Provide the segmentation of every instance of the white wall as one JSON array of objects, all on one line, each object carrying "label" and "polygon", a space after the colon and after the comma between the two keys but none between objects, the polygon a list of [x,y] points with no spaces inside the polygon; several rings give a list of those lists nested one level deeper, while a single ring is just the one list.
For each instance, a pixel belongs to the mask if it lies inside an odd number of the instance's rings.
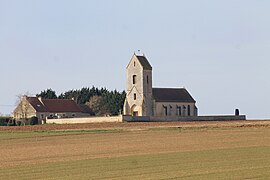
[{"label": "white wall", "polygon": [[51,124],[53,123],[58,124],[70,124],[87,123],[93,123],[110,122],[122,122],[123,118],[122,116],[115,116],[111,117],[92,117],[76,118],[71,118],[55,119],[48,119],[47,118],[46,123]]}]

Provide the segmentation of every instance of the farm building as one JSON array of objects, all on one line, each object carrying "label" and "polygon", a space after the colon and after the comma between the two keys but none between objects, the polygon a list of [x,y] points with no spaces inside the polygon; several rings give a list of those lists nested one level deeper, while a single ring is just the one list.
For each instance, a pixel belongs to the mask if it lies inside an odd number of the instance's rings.
[{"label": "farm building", "polygon": [[37,97],[33,97],[23,96],[17,107],[15,109],[13,113],[14,119],[18,120],[23,119],[28,119],[34,116],[38,118],[39,123],[40,123],[48,118],[68,118],[83,117],[87,117],[91,115],[93,115],[93,113],[89,107],[85,105],[78,105],[74,100],[60,99],[44,99]]}]

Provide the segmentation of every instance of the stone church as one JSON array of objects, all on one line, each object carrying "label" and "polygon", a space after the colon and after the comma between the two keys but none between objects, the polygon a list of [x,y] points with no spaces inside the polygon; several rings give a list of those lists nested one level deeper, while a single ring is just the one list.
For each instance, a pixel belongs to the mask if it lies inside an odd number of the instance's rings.
[{"label": "stone church", "polygon": [[167,116],[174,117],[178,117],[197,116],[198,112],[196,105],[195,106],[196,102],[190,94],[185,88],[152,88],[152,67],[147,59],[144,55],[137,55],[134,53],[126,69],[127,85],[127,93],[124,106],[124,115],[137,116],[149,116],[162,117]]}]

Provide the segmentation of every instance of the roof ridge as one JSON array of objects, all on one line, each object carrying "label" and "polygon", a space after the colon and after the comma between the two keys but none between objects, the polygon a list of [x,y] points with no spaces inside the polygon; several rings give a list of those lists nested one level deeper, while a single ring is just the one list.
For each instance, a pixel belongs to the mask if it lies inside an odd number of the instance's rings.
[{"label": "roof ridge", "polygon": [[69,99],[41,99],[44,100],[68,100],[73,101],[75,100]]},{"label": "roof ridge", "polygon": [[187,89],[184,87],[178,87],[180,88],[174,87],[176,88],[172,87],[167,88],[165,87],[153,87],[153,89]]}]

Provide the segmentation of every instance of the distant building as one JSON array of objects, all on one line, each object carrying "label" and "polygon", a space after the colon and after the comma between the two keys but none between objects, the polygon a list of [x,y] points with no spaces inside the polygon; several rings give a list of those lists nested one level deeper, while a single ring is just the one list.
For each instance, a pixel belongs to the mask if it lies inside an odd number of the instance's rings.
[{"label": "distant building", "polygon": [[152,67],[147,59],[144,55],[138,55],[134,54],[129,63],[126,69],[127,85],[127,93],[124,106],[124,115],[139,116],[155,116],[159,117],[166,116],[176,117],[197,116],[198,114],[198,110],[196,106],[196,102],[190,94],[185,88],[152,88]]},{"label": "distant building", "polygon": [[67,118],[82,117],[86,117],[92,115],[93,115],[93,113],[89,107],[85,105],[78,105],[74,100],[60,99],[44,99],[36,97],[33,97],[23,96],[17,107],[15,109],[13,113],[14,118],[17,120],[24,119],[28,119],[34,116],[38,118],[39,122],[40,123],[46,120],[46,118]]}]

